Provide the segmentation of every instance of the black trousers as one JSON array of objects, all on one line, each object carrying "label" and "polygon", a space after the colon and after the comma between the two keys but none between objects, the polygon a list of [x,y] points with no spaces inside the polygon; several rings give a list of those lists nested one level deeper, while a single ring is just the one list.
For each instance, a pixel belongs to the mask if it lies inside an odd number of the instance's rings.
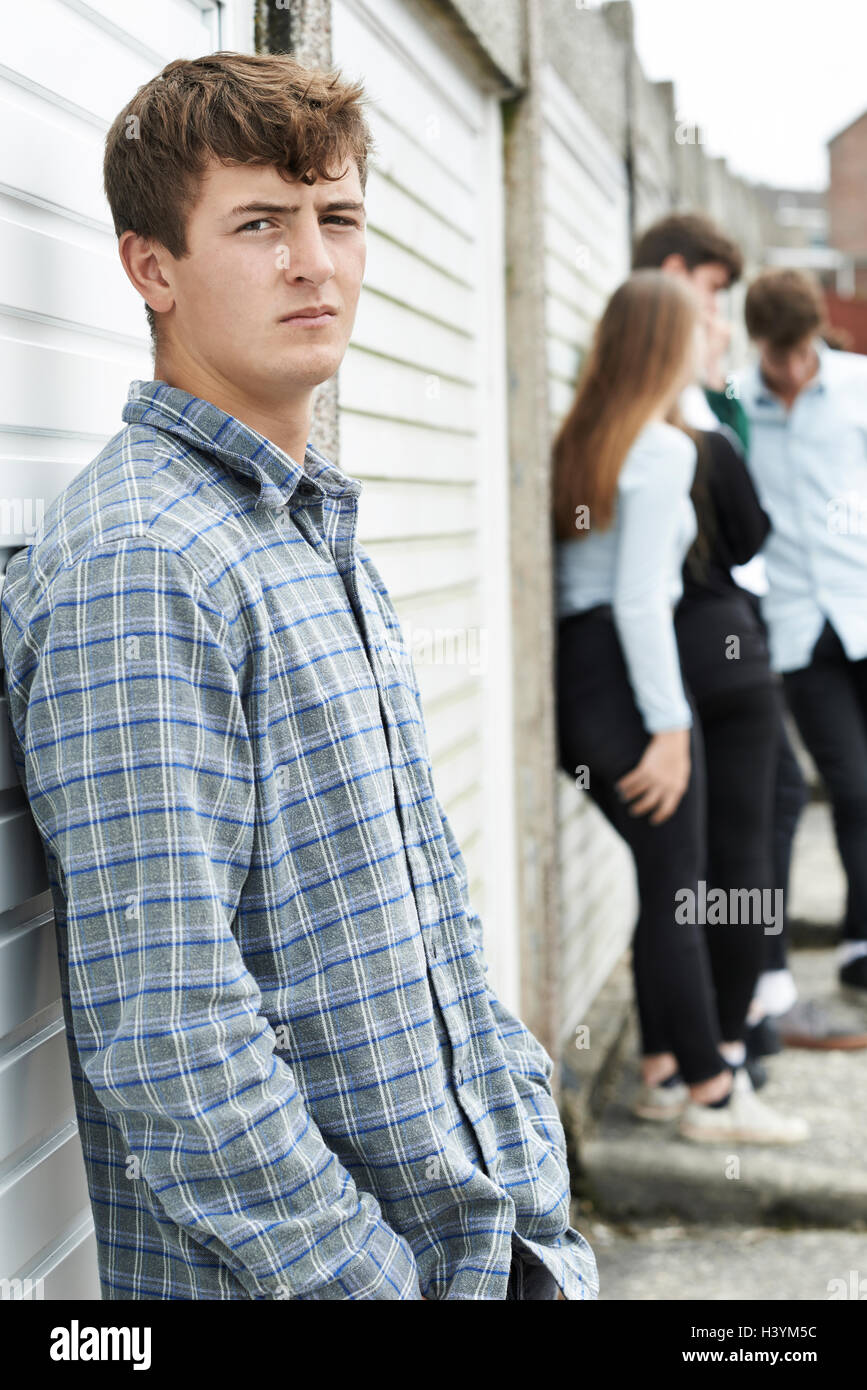
[{"label": "black trousers", "polygon": [[660,825],[652,826],[648,816],[631,816],[615,789],[615,783],[638,763],[649,739],[634,699],[616,630],[608,609],[595,609],[559,620],[556,663],[559,765],[573,777],[577,766],[588,768],[588,793],[632,851],[638,881],[639,915],[633,942],[633,971],[644,1055],[673,1051],[685,1081],[695,1085],[720,1073],[727,1066],[717,1047],[721,1040],[708,951],[703,926],[675,920],[679,890],[696,891],[704,866],[705,824],[704,754],[700,721],[694,714],[691,751],[692,771],[688,788],[672,817]]},{"label": "black trousers", "polygon": [[525,1301],[556,1300],[559,1295],[559,1288],[554,1277],[538,1259],[530,1256],[529,1252],[513,1249],[511,1266],[505,1298],[509,1301]]},{"label": "black trousers", "polygon": [[847,878],[847,907],[842,936],[849,940],[867,940],[867,658],[850,661],[832,625],[827,621],[813,649],[811,661],[806,667],[783,674],[786,698],[800,733],[826,785],[832,808],[837,845]]},{"label": "black trousers", "polygon": [[[741,689],[732,689],[697,701],[705,752],[707,812],[707,885],[727,894],[738,888],[763,892],[762,904],[777,907],[774,844],[775,793],[778,785],[779,743],[782,730],[782,693],[778,684],[770,680]],[[705,924],[705,934],[716,995],[720,1033],[725,1042],[745,1039],[746,1015],[759,974],[766,966],[766,943],[782,933],[782,911],[772,923],[753,913],[748,922]]]},{"label": "black trousers", "polygon": [[784,917],[782,933],[766,935],[763,970],[786,969],[789,934],[789,922],[787,910],[792,848],[799,818],[809,798],[809,792],[782,716],[779,726],[778,753],[775,789],[773,839],[774,887],[783,893]]},{"label": "black trousers", "polygon": [[[741,761],[740,745],[751,741],[756,752],[762,753],[748,729],[765,725],[758,689],[774,684],[780,691],[783,685],[771,672],[767,635],[758,597],[733,585],[727,592],[691,589],[676,610],[676,632],[686,683],[691,689],[704,720],[704,701],[721,701],[723,706],[725,691],[735,696],[738,684],[746,688],[732,703],[730,726],[735,760]],[[786,907],[793,843],[798,820],[810,796],[784,721],[784,702],[780,698],[778,726],[768,737],[777,750],[772,837],[775,889],[783,895],[783,931],[765,934],[762,969],[770,970],[786,968],[788,929]],[[714,777],[709,776],[709,797],[713,799],[716,776],[722,777],[724,793],[728,795],[725,756],[714,759]],[[741,645],[737,662],[731,661],[724,655],[730,634],[737,634]],[[709,832],[709,854],[713,856],[716,824],[726,836],[726,822],[718,819]],[[735,710],[744,699],[743,722],[739,730]],[[763,779],[766,767],[763,755],[756,774]],[[745,707],[754,702],[753,714]],[[727,739],[723,729],[719,739]]]}]

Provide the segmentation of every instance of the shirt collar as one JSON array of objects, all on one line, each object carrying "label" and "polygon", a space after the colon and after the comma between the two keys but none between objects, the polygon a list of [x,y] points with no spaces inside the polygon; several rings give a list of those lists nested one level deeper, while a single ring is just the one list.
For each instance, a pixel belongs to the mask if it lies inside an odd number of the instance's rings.
[{"label": "shirt collar", "polygon": [[251,427],[209,402],[159,380],[147,381],[133,380],[121,415],[124,421],[149,424],[213,457],[258,488],[257,506],[275,509],[285,505],[301,483],[314,491],[334,498],[348,495],[357,497],[361,490],[361,481],[348,477],[308,442],[303,465]]},{"label": "shirt collar", "polygon": [[[829,374],[830,350],[822,339],[816,338],[812,343],[818,357],[818,370],[799,394],[798,398],[816,392],[826,392],[829,384]],[[753,398],[755,403],[763,406],[772,405],[784,409],[781,402],[770,390],[765,383],[761,373],[760,363],[756,362],[752,369]]]}]

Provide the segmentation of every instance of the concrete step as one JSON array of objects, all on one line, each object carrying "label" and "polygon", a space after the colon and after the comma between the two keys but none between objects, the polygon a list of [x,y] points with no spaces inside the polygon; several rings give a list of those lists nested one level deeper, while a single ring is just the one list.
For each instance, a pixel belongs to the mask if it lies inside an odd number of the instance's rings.
[{"label": "concrete step", "polygon": [[[812,1137],[796,1147],[697,1145],[678,1138],[674,1125],[635,1120],[629,1107],[639,1081],[637,1036],[633,1017],[624,1062],[611,1097],[594,1132],[584,1137],[580,1154],[579,1193],[603,1219],[652,1218],[668,1215],[687,1221],[782,1226],[867,1227],[867,1052],[815,1052],[793,1048],[765,1060],[771,1077],[760,1095],[772,1107],[808,1119]],[[791,961],[802,997],[836,998],[836,979],[832,951],[794,951]]]},{"label": "concrete step", "polygon": [[[577,1210],[572,1221],[590,1243],[596,1257],[600,1279],[600,1300],[657,1301],[818,1301],[861,1300],[867,1297],[867,1268],[864,1233],[825,1229],[793,1232],[766,1227],[717,1227],[646,1223],[616,1228]],[[774,1315],[762,1316],[762,1324],[774,1324]]]}]

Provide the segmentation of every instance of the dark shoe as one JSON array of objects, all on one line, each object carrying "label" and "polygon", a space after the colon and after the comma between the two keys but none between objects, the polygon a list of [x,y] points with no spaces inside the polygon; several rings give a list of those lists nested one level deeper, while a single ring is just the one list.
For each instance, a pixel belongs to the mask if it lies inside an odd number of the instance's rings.
[{"label": "dark shoe", "polygon": [[867,1048],[867,1015],[838,1007],[826,1008],[814,1000],[797,1001],[790,1010],[776,1020],[782,1042],[787,1046],[823,1050],[850,1050]]},{"label": "dark shoe", "polygon": [[744,1064],[745,1069],[749,1076],[754,1091],[757,1091],[765,1085],[768,1079],[768,1074],[766,1069],[762,1062],[756,1057],[751,1057],[748,1055]]},{"label": "dark shoe", "polygon": [[748,1058],[758,1058],[762,1056],[774,1055],[782,1051],[783,1046],[775,1021],[767,1016],[755,1025],[747,1029],[745,1040]]},{"label": "dark shoe", "polygon": [[840,985],[844,996],[853,1002],[863,1005],[867,1005],[867,955],[861,955],[842,967],[839,972]]}]

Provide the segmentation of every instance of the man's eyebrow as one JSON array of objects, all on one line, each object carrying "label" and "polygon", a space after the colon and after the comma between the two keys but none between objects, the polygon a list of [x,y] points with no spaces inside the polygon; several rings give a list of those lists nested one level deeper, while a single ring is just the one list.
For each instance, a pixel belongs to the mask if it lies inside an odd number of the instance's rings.
[{"label": "man's eyebrow", "polygon": [[[290,214],[297,213],[300,209],[300,204],[288,205],[266,202],[256,202],[236,206],[221,220],[228,221],[240,216],[251,214]],[[333,200],[323,205],[321,211],[325,212],[350,211],[364,211],[364,201],[338,200]]]}]

